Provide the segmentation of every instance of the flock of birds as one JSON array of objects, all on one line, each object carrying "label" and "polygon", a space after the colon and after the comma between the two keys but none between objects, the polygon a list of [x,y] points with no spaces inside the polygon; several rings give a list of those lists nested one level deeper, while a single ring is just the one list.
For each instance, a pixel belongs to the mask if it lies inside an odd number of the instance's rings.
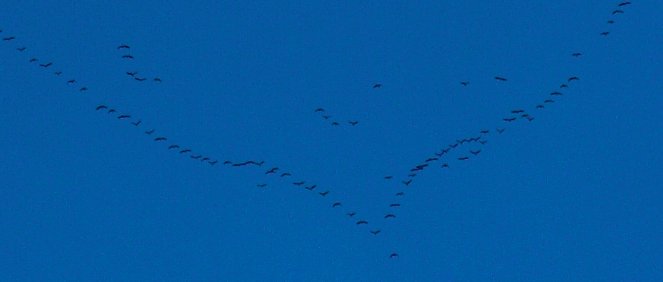
[{"label": "flock of birds", "polygon": [[[506,131],[507,126],[519,121],[532,122],[537,114],[564,95],[563,91],[570,89],[574,82],[581,80],[578,76],[572,75],[560,83],[559,87],[553,90],[537,104],[528,108],[511,109],[502,120],[504,124],[496,127],[479,129],[478,133],[460,138],[434,152],[412,167],[406,175],[400,182],[405,187],[410,187],[416,176],[438,163],[440,169],[447,169],[455,165],[455,162],[466,162],[480,156],[490,136],[500,135]],[[353,220],[355,225],[365,227],[369,234],[376,236],[381,234],[380,224],[388,224],[397,217],[397,209],[401,207],[402,200],[406,193],[401,189],[393,194],[395,198],[384,206],[389,209],[378,222],[362,217],[358,211],[344,206],[343,202],[338,199],[334,199],[334,195],[330,189],[311,181],[298,178],[290,171],[274,165],[267,166],[266,162],[262,160],[248,160],[238,161],[224,160],[221,165],[231,168],[241,168],[248,167],[257,168],[262,174],[267,175],[280,179],[293,186],[330,200],[329,204],[331,208],[342,210],[343,215]],[[128,113],[123,113],[118,109],[106,104],[98,104],[94,110],[107,114],[136,128],[141,128],[142,133],[149,138],[156,144],[185,158],[214,167],[221,161],[217,158],[209,155],[180,143],[175,142],[152,127],[147,127],[142,120]],[[54,62],[46,61],[42,62],[37,57],[30,57],[29,63],[38,63],[38,67],[49,70],[54,66]],[[632,3],[627,1],[618,4],[612,15],[624,14],[624,8]],[[148,79],[145,77],[140,77],[136,71],[128,71],[127,75],[140,82]],[[317,108],[313,112],[320,113],[323,119],[327,120],[331,118],[323,108]],[[3,42],[9,43],[18,41],[15,35],[1,37]],[[116,50],[127,51],[132,47],[125,44],[118,45]],[[68,78],[64,81],[69,85],[80,84],[75,78]],[[495,75],[494,79],[500,82],[508,82],[507,77]],[[134,60],[132,54],[126,53],[120,57],[126,60]],[[85,92],[89,90],[87,86],[81,85],[76,89],[80,92]],[[17,46],[16,50],[22,53],[26,52],[27,46]],[[388,258],[399,258],[398,252],[391,251]],[[356,126],[359,122],[355,120],[350,120],[346,123],[351,126]],[[579,52],[575,52],[570,55],[579,59],[583,54]],[[51,73],[57,76],[63,76],[63,71],[57,70]],[[382,83],[376,83],[371,87],[375,89],[383,87]],[[394,179],[393,175],[388,175],[383,178],[389,182]],[[255,185],[259,188],[267,188],[267,182]],[[466,80],[459,83],[464,87],[469,86],[470,82]],[[615,24],[615,20],[611,18],[606,22],[610,25]],[[603,31],[599,34],[606,37],[611,31]],[[161,82],[160,77],[152,77],[153,82]],[[456,150],[460,152],[454,157],[447,159]],[[337,126],[341,123],[337,121],[332,121],[332,125]],[[0,35],[4,32],[0,28]]]}]

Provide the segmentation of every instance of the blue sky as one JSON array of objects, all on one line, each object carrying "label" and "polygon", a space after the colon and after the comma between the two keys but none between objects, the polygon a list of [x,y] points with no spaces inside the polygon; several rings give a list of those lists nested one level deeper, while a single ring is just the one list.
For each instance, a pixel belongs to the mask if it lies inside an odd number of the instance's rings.
[{"label": "blue sky", "polygon": [[[373,281],[625,281],[661,281],[663,277],[663,213],[661,129],[663,38],[662,1],[636,1],[623,8],[624,14],[611,15],[619,1],[355,1],[351,4],[328,1],[127,1],[5,1],[0,12],[0,36],[17,38],[0,42],[0,176],[0,281],[84,280]],[[481,129],[491,130],[482,138],[487,144],[464,144],[417,174],[410,186],[401,184],[412,168],[459,139],[478,136]],[[166,148],[173,142],[220,161],[265,160],[263,166],[212,166]],[[504,123],[511,110],[523,108],[536,119]],[[101,103],[133,118],[118,121],[117,115],[94,110]],[[533,108],[558,90],[565,93],[543,109]],[[294,174],[283,178],[263,174],[273,166]],[[312,193],[290,183],[300,180],[319,185]],[[139,82],[124,74],[133,70],[149,80]],[[571,76],[581,77],[566,89],[558,89]],[[325,120],[314,109],[322,106],[332,118]],[[168,142],[153,142],[155,136],[167,136]],[[130,44],[130,51],[115,49],[119,44]],[[396,213],[396,219],[383,220],[386,213]],[[354,224],[360,218],[370,222],[366,226]],[[494,76],[506,76],[508,82],[495,81]],[[54,62],[48,69],[36,64]],[[329,190],[326,198],[314,193]],[[154,136],[143,132],[155,128]],[[339,200],[343,207],[330,207]]]}]

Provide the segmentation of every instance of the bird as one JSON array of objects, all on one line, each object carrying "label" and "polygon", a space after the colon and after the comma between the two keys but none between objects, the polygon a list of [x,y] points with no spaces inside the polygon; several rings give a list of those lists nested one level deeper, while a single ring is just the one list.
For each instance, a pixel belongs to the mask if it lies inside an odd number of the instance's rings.
[{"label": "bird", "polygon": [[464,86],[468,86],[469,85],[469,81],[461,81],[460,84]]},{"label": "bird", "polygon": [[54,72],[54,74],[58,76],[62,74],[62,71],[58,71]]},{"label": "bird", "polygon": [[404,196],[404,192],[398,192],[394,195],[397,196]]},{"label": "bird", "polygon": [[355,126],[360,122],[356,121],[348,121],[349,124],[353,126]]},{"label": "bird", "polygon": [[631,2],[627,1],[625,2],[623,2],[617,5],[620,7],[625,6],[631,4]]},{"label": "bird", "polygon": [[509,122],[515,121],[517,119],[514,117],[510,118],[503,118],[504,121]]},{"label": "bird", "polygon": [[471,150],[470,149],[470,153],[472,153],[473,155],[477,155],[482,151],[480,150],[475,150],[477,151]]},{"label": "bird", "polygon": [[605,32],[601,32],[600,35],[605,36],[609,35],[610,32],[606,31]]},{"label": "bird", "polygon": [[373,234],[374,235],[376,235],[380,233],[382,231],[378,229],[374,230],[370,230],[369,232]]},{"label": "bird", "polygon": [[409,186],[409,185],[412,181],[412,179],[410,179],[406,181],[403,181],[401,182],[407,186]]},{"label": "bird", "polygon": [[289,176],[293,175],[287,172],[285,173],[283,173],[279,176],[281,177]]},{"label": "bird", "polygon": [[393,203],[388,206],[390,207],[399,207],[402,205],[397,203]]},{"label": "bird", "polygon": [[15,39],[17,37],[13,36],[8,36],[10,37],[5,37],[4,36],[3,41],[10,41]]},{"label": "bird", "polygon": [[313,111],[315,112],[324,112],[326,111],[322,108],[318,108]]},{"label": "bird", "polygon": [[324,197],[325,196],[330,193],[329,191],[325,191],[323,192],[319,192],[320,195]]},{"label": "bird", "polygon": [[543,102],[545,103],[554,103],[554,100],[548,99]]},{"label": "bird", "polygon": [[209,157],[205,157],[201,159],[201,162],[203,162],[211,160]]},{"label": "bird", "polygon": [[293,182],[292,184],[296,186],[300,186],[304,184],[306,182],[302,181],[298,181],[300,182]]},{"label": "bird", "polygon": [[114,109],[109,109],[107,113],[109,114],[111,113],[118,112]]},{"label": "bird", "polygon": [[258,189],[259,188],[263,188],[267,186],[267,184],[263,184],[265,183],[261,184],[257,184]]},{"label": "bird", "polygon": [[150,135],[155,132],[155,129],[152,129],[144,132],[148,135]]},{"label": "bird", "polygon": [[499,81],[507,81],[507,79],[503,77],[497,76],[494,77],[494,78]]},{"label": "bird", "polygon": [[429,158],[424,162],[428,162],[435,161],[439,160],[439,158],[433,157]]},{"label": "bird", "polygon": [[232,162],[227,160],[223,162],[224,165],[228,164],[232,164]]},{"label": "bird", "polygon": [[341,125],[337,122],[335,121],[330,124],[333,126],[337,126]]},{"label": "bird", "polygon": [[129,118],[132,116],[128,115],[121,115],[116,118],[120,119],[124,119]]},{"label": "bird", "polygon": [[128,49],[131,47],[125,44],[122,44],[118,46],[117,49]]},{"label": "bird", "polygon": [[126,74],[132,77],[133,77],[137,74],[139,73],[135,71],[133,72],[126,72]]},{"label": "bird", "polygon": [[214,160],[212,161],[208,161],[209,164],[213,166],[217,163],[218,163],[218,160]]},{"label": "bird", "polygon": [[183,149],[185,150],[181,150],[179,153],[181,154],[188,153],[192,152],[192,150],[188,149]]},{"label": "bird", "polygon": [[399,254],[397,253],[391,253],[389,257],[391,259],[400,257],[399,256]]},{"label": "bird", "polygon": [[106,109],[109,108],[105,105],[98,105],[96,108],[97,111],[102,109]]},{"label": "bird", "polygon": [[47,68],[53,64],[54,63],[50,62],[45,64],[40,64],[41,67]]},{"label": "bird", "polygon": [[321,116],[326,120],[330,118],[332,116],[326,115]]},{"label": "bird", "polygon": [[579,80],[579,77],[575,76],[571,76],[573,77],[568,78],[568,82],[570,82],[576,80],[576,81]]},{"label": "bird", "polygon": [[143,121],[139,120],[135,122],[133,122],[131,123],[135,126],[139,126],[142,122]]},{"label": "bird", "polygon": [[341,202],[336,202],[332,204],[332,206],[333,208],[338,207],[342,205]]},{"label": "bird", "polygon": [[70,79],[72,80],[68,80],[67,83],[68,84],[72,84],[76,83],[76,80],[74,79]]},{"label": "bird", "polygon": [[79,90],[81,92],[86,91],[89,89],[86,87],[81,87]]},{"label": "bird", "polygon": [[156,82],[162,82],[162,81],[159,77],[155,77],[153,80]]},{"label": "bird", "polygon": [[383,176],[385,177],[383,178],[388,180],[393,178],[393,176]]},{"label": "bird", "polygon": [[165,137],[158,137],[153,140],[155,141],[165,141],[168,139]]},{"label": "bird", "polygon": [[27,48],[25,47],[20,47],[18,48],[15,49],[21,52],[25,51]]},{"label": "bird", "polygon": [[519,113],[523,113],[525,111],[521,109],[515,109],[517,110],[513,110],[510,112],[515,114]]},{"label": "bird", "polygon": [[622,14],[625,12],[622,10],[616,9],[618,10],[614,10],[612,13],[612,15],[618,14]]},{"label": "bird", "polygon": [[578,52],[570,54],[574,57],[579,57],[583,54],[581,53]]},{"label": "bird", "polygon": [[365,220],[360,220],[356,222],[357,225],[366,224],[367,224],[369,223]]},{"label": "bird", "polygon": [[189,157],[193,159],[198,159],[202,158],[202,155],[193,155]]},{"label": "bird", "polygon": [[180,146],[175,144],[171,145],[167,148],[170,150],[171,149],[176,149],[180,148]]},{"label": "bird", "polygon": [[535,107],[538,109],[543,109],[544,107],[545,106],[540,104]]},{"label": "bird", "polygon": [[310,191],[314,190],[317,186],[318,185],[314,185],[310,186],[307,186],[304,188]]},{"label": "bird", "polygon": [[486,129],[482,130],[479,132],[482,134],[488,134],[489,132],[489,130],[484,130]]},{"label": "bird", "polygon": [[135,80],[140,81],[141,81],[141,82],[146,80],[146,78],[144,78],[134,77]]},{"label": "bird", "polygon": [[373,89],[377,88],[381,88],[382,86],[382,84],[380,83],[375,83],[372,88],[375,88]]},{"label": "bird", "polygon": [[505,131],[505,128],[497,128],[496,131],[501,134],[502,133]]},{"label": "bird", "polygon": [[445,163],[440,166],[443,168],[448,168],[449,167],[448,163]]},{"label": "bird", "polygon": [[613,20],[608,20],[607,23],[609,24],[613,24],[616,22]]},{"label": "bird", "polygon": [[568,88],[568,85],[566,84],[562,84],[561,83],[560,88]]},{"label": "bird", "polygon": [[549,94],[552,96],[562,96],[563,94],[563,93],[556,91],[552,92]]},{"label": "bird", "polygon": [[357,212],[348,212],[346,215],[350,216],[348,217],[352,217],[357,214],[355,213]]},{"label": "bird", "polygon": [[266,172],[264,173],[267,174],[271,174],[276,173],[276,172],[279,168],[277,167],[273,167],[275,168],[272,168]]},{"label": "bird", "polygon": [[525,118],[530,122],[534,120],[536,118],[529,116]]},{"label": "bird", "polygon": [[397,217],[393,214],[388,214],[383,217],[386,219],[390,218],[394,218]]},{"label": "bird", "polygon": [[127,54],[128,55],[123,55],[122,58],[127,59],[133,59],[135,58],[131,55]]}]

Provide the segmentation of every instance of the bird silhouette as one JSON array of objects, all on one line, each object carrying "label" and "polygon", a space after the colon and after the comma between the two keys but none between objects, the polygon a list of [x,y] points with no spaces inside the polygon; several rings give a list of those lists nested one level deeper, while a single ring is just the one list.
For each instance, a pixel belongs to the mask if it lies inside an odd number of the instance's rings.
[{"label": "bird silhouette", "polygon": [[398,192],[394,195],[397,196],[404,196],[404,192]]},{"label": "bird silhouette", "polygon": [[131,55],[127,54],[128,55],[123,55],[122,58],[127,59],[133,59],[135,58]]},{"label": "bird silhouette", "polygon": [[552,96],[562,96],[563,94],[563,93],[556,91],[552,92],[549,94]]},{"label": "bird silhouette", "polygon": [[162,81],[159,77],[155,77],[153,80],[153,81],[158,82],[162,82]]},{"label": "bird silhouette", "polygon": [[572,53],[572,56],[575,57],[579,57],[583,54],[582,53],[576,52],[577,53]]},{"label": "bird silhouette", "polygon": [[117,112],[115,109],[110,109],[106,112],[109,114]]},{"label": "bird silhouette", "polygon": [[501,134],[502,133],[505,131],[505,128],[497,128],[496,131]]},{"label": "bird silhouette", "polygon": [[62,71],[55,71],[54,74],[58,76],[60,76],[62,73]]},{"label": "bird silhouette", "polygon": [[31,58],[29,61],[29,63],[35,62],[39,60],[36,58]]},{"label": "bird silhouette", "polygon": [[449,168],[449,167],[448,163],[445,163],[440,166],[443,168]]},{"label": "bird silhouette", "polygon": [[393,176],[383,176],[385,177],[383,178],[388,180],[393,178]]},{"label": "bird silhouette", "polygon": [[365,220],[360,220],[356,222],[356,225],[367,224],[369,223]]},{"label": "bird silhouette", "polygon": [[119,49],[128,49],[131,47],[125,44],[121,44],[123,45],[120,45],[116,48]]},{"label": "bird silhouette", "polygon": [[165,137],[158,137],[153,140],[155,141],[165,141],[168,139]]},{"label": "bird silhouette", "polygon": [[124,119],[131,118],[131,116],[129,115],[121,115],[116,118],[120,119]]},{"label": "bird silhouette", "polygon": [[544,107],[545,106],[540,104],[535,107],[538,109],[543,109]]},{"label": "bird silhouette", "polygon": [[616,22],[613,20],[608,20],[607,23],[609,24],[613,24]]},{"label": "bird silhouette", "polygon": [[481,151],[482,150],[470,150],[470,153],[474,155],[478,155]]},{"label": "bird silhouette", "polygon": [[515,114],[519,113],[523,113],[525,111],[521,109],[515,109],[517,110],[513,110],[510,112]]},{"label": "bird silhouette", "polygon": [[517,119],[514,117],[510,118],[503,118],[504,121],[509,122],[515,121]]},{"label": "bird silhouette", "polygon": [[105,105],[100,105],[96,107],[96,109],[97,111],[102,109],[106,109],[109,108]]},{"label": "bird silhouette", "polygon": [[341,206],[343,204],[340,202],[336,202],[332,204],[332,206],[333,208]]},{"label": "bird silhouette", "polygon": [[562,84],[561,83],[560,88],[568,88],[568,85],[566,84]]},{"label": "bird silhouette", "polygon": [[257,184],[258,189],[259,188],[263,188],[267,186],[267,184],[263,184],[265,183],[261,184]]},{"label": "bird silhouette", "polygon": [[375,83],[372,88],[375,88],[373,89],[377,88],[381,88],[382,86],[383,85],[379,83]]},{"label": "bird silhouette", "polygon": [[273,167],[275,168],[272,168],[269,170],[264,173],[266,174],[271,174],[276,173],[276,172],[279,168],[277,167]]},{"label": "bird silhouette", "polygon": [[397,217],[393,214],[388,214],[383,217],[386,219],[390,218],[394,218]]},{"label": "bird silhouette", "polygon": [[617,5],[620,7],[624,6],[629,5],[632,3],[628,1],[624,1],[626,2],[623,2]]},{"label": "bird silhouette", "polygon": [[144,132],[148,135],[150,135],[155,132],[155,129],[152,129]]},{"label": "bird silhouette", "polygon": [[213,166],[218,163],[218,160],[212,160],[214,161],[211,160],[207,162],[209,163],[209,164]]},{"label": "bird silhouette", "polygon": [[310,191],[314,190],[317,186],[318,185],[314,185],[310,186],[307,186],[304,188]]},{"label": "bird silhouette", "polygon": [[391,253],[389,257],[391,259],[398,258],[399,256],[399,254],[397,253]]},{"label": "bird silhouette", "polygon": [[507,79],[503,77],[497,76],[494,77],[494,78],[499,81],[507,81]]},{"label": "bird silhouette", "polygon": [[326,111],[322,108],[318,108],[313,111],[315,112],[324,112]]},{"label": "bird silhouette", "polygon": [[193,159],[198,159],[202,158],[202,155],[193,155],[189,157]]},{"label": "bird silhouette", "polygon": [[50,62],[45,64],[40,64],[40,66],[46,68],[50,67],[50,66],[54,63]]},{"label": "bird silhouette", "polygon": [[355,126],[360,122],[356,121],[348,121],[349,124],[353,126]]},{"label": "bird silhouette", "polygon": [[341,124],[335,121],[330,124],[333,126],[338,126]]},{"label": "bird silhouette", "polygon": [[15,49],[21,52],[25,51],[27,48],[25,47],[20,47],[18,48]]},{"label": "bird silhouette", "polygon": [[568,82],[574,81],[575,79],[575,81],[579,80],[579,77],[575,76],[571,76],[573,77],[568,78]]},{"label": "bird silhouette", "polygon": [[142,122],[143,121],[139,120],[135,122],[133,122],[131,123],[135,126],[139,126]]},{"label": "bird silhouette", "polygon": [[298,181],[300,182],[293,182],[292,184],[296,186],[300,186],[304,184],[306,182],[302,181]]},{"label": "bird silhouette", "polygon": [[461,160],[467,160],[470,158],[466,156],[462,156],[464,157],[458,157],[458,161],[459,160],[463,161]]},{"label": "bird silhouette", "polygon": [[346,214],[350,217],[354,217],[352,216],[356,215],[356,212],[349,212]]},{"label": "bird silhouette", "polygon": [[135,71],[133,72],[126,72],[126,74],[132,77],[133,77],[137,74],[139,73]]},{"label": "bird silhouette", "polygon": [[368,231],[374,235],[376,235],[380,233],[382,231],[378,229],[374,230]]},{"label": "bird silhouette", "polygon": [[191,149],[183,149],[185,150],[181,150],[179,153],[181,154],[193,152],[192,151]]},{"label": "bird silhouette", "polygon": [[612,13],[612,15],[618,14],[622,14],[625,12],[622,10],[616,9],[618,10],[614,10]]},{"label": "bird silhouette", "polygon": [[81,87],[79,90],[81,92],[86,91],[89,89],[86,87]]},{"label": "bird silhouette", "polygon": [[279,176],[282,177],[291,176],[292,174],[287,172],[285,173],[283,173]]},{"label": "bird silhouette", "polygon": [[74,79],[70,79],[72,80],[68,80],[67,83],[68,84],[72,84],[76,83],[76,80]]},{"label": "bird silhouette", "polygon": [[8,36],[10,37],[3,37],[3,41],[10,41],[15,39],[17,37],[13,36]]},{"label": "bird silhouette", "polygon": [[554,100],[548,99],[543,102],[545,103],[554,103]]},{"label": "bird silhouette", "polygon": [[172,149],[179,149],[180,147],[179,145],[173,144],[174,145],[170,145],[168,148],[169,150]]},{"label": "bird silhouette", "polygon": [[401,182],[407,186],[409,186],[411,184],[412,180],[413,179],[410,179],[406,181],[403,181]]},{"label": "bird silhouette", "polygon": [[604,31],[606,32],[601,32],[600,35],[605,36],[609,35],[610,32]]},{"label": "bird silhouette", "polygon": [[144,78],[134,77],[134,79],[141,82],[146,80],[146,78]]},{"label": "bird silhouette", "polygon": [[329,191],[325,191],[323,192],[319,192],[320,195],[324,197],[325,196],[329,194],[331,192]]},{"label": "bird silhouette", "polygon": [[485,140],[479,140],[479,143],[483,145],[484,145],[489,141]]},{"label": "bird silhouette", "polygon": [[479,132],[482,134],[488,134],[489,132],[489,130],[484,130],[486,129],[482,130]]},{"label": "bird silhouette", "polygon": [[393,203],[388,206],[390,207],[399,207],[402,205],[397,203]]},{"label": "bird silhouette", "polygon": [[469,81],[461,81],[460,84],[464,86],[468,86],[469,85]]},{"label": "bird silhouette", "polygon": [[323,119],[327,120],[332,116],[326,115],[321,116],[323,117]]}]

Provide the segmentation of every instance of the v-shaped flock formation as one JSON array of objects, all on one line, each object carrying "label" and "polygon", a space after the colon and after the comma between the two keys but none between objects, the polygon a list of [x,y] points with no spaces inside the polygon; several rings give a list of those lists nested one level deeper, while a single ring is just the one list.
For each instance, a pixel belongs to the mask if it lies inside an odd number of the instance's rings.
[{"label": "v-shaped flock formation", "polygon": [[[511,109],[501,121],[505,124],[494,127],[485,127],[477,131],[478,133],[462,137],[434,152],[412,168],[400,182],[406,187],[410,187],[417,175],[425,170],[435,167],[439,169],[447,169],[454,166],[458,162],[466,162],[478,157],[483,153],[484,149],[490,138],[498,136],[505,132],[508,127],[518,122],[531,122],[550,105],[557,102],[580,78],[574,75],[570,75],[543,98],[540,103],[526,108]],[[329,207],[341,210],[341,214],[354,220],[354,224],[358,226],[366,226],[369,234],[376,236],[382,232],[379,226],[383,224],[390,224],[397,216],[396,210],[401,207],[401,201],[406,193],[402,190],[395,193],[392,201],[384,205],[390,209],[380,219],[372,220],[362,217],[358,211],[345,206],[342,201],[333,197],[332,189],[301,178],[286,182],[293,186],[301,188],[318,196],[330,199]],[[165,135],[159,133],[155,128],[147,127],[142,120],[131,114],[123,113],[117,108],[107,104],[97,104],[95,111],[105,113],[134,127],[143,128],[142,133],[153,141],[156,145],[161,146],[165,149],[194,161],[206,163],[211,167],[218,167],[219,158],[208,155],[185,145],[175,142]],[[273,176],[282,180],[296,177],[293,173],[278,166],[272,165],[265,169],[266,162],[262,160],[247,160],[239,161],[223,160],[222,165],[229,168],[239,168],[250,167],[259,169],[260,173]],[[41,61],[36,57],[29,57],[28,62],[46,70],[54,69],[54,63],[49,61]],[[89,88],[70,76],[63,81],[68,85],[75,86],[77,92],[88,92]],[[132,48],[126,44],[117,45],[117,51],[127,51],[121,54],[121,60],[135,60],[134,56],[127,52]],[[138,82],[146,81],[147,77],[140,76],[138,71],[130,70],[125,73]],[[627,1],[618,4],[616,9],[612,13],[613,17],[624,13],[623,9],[632,3]],[[318,108],[313,111],[320,114],[327,121],[330,117],[324,108]],[[2,41],[6,43],[17,42],[17,37],[12,35],[2,37]],[[494,76],[495,81],[507,83],[508,79],[503,76]],[[65,75],[63,70],[56,70],[51,73],[59,78]],[[20,45],[14,48],[21,53],[25,53],[29,48]],[[389,253],[388,258],[398,258],[399,254],[393,250]],[[150,76],[152,81],[158,83],[163,81],[157,76]],[[347,125],[356,126],[359,122],[355,120],[348,120]],[[464,87],[470,86],[470,81],[464,80],[459,83]],[[569,55],[579,59],[583,53],[575,52]],[[604,37],[610,34],[610,30],[605,30],[598,33]],[[374,83],[372,89],[378,89],[384,86],[380,83]],[[268,183],[258,183],[257,188],[267,188]],[[611,26],[617,22],[611,17],[606,23]],[[456,150],[460,151],[458,156],[450,158],[451,153]],[[390,175],[384,177],[385,180],[392,181],[394,177]],[[337,121],[331,121],[333,127],[341,124]],[[4,31],[0,29],[0,35]]]}]

